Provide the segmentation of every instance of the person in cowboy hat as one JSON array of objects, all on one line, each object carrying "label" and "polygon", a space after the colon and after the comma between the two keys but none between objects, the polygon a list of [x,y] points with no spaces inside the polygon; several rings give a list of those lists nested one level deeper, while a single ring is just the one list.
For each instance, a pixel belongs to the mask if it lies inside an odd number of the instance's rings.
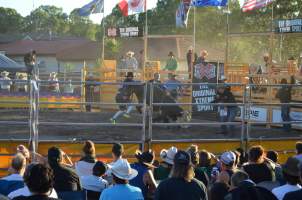
[{"label": "person in cowboy hat", "polygon": [[126,69],[130,70],[137,71],[138,67],[138,62],[136,58],[134,56],[135,53],[131,51],[127,52],[125,61]]},{"label": "person in cowboy hat", "polygon": [[104,190],[100,196],[100,200],[119,200],[123,199],[132,200],[144,200],[141,189],[137,187],[131,186],[129,183],[129,181],[135,178],[138,174],[137,170],[133,169],[132,169],[130,165],[126,159],[122,159],[121,161],[117,162],[111,166],[109,164],[108,166],[110,169],[113,179],[114,184],[113,187]]},{"label": "person in cowboy hat", "polygon": [[57,73],[55,72],[51,72],[48,80],[49,82],[49,89],[52,93],[53,92],[59,93],[60,92],[59,81],[58,83]]},{"label": "person in cowboy hat", "polygon": [[167,150],[168,149],[163,149],[160,153],[160,157],[162,161],[159,166],[159,167],[154,169],[154,176],[156,180],[163,180],[169,177],[169,175],[171,171],[172,167],[174,163],[173,161],[174,157],[178,150],[176,147],[172,146],[171,148]]},{"label": "person in cowboy hat", "polygon": [[149,150],[142,152],[138,150],[137,152],[136,150],[135,157],[136,157],[138,162],[131,164],[132,168],[137,170],[138,172],[138,176],[131,180],[130,179],[130,184],[134,186],[139,187],[142,191],[143,195],[145,199],[153,199],[152,197],[154,193],[157,186],[157,184],[154,178],[153,174],[152,169],[156,168],[153,164],[155,156],[155,153],[151,150],[149,148]]},{"label": "person in cowboy hat", "polygon": [[[133,72],[128,72],[124,81],[122,82],[125,83],[119,90],[117,95],[116,96],[116,102],[119,103],[131,103],[131,98],[133,91],[131,85],[127,84],[128,83],[134,82],[133,77],[134,79],[134,75]],[[113,124],[116,124],[116,120],[122,115],[126,118],[130,118],[130,113],[134,110],[135,106],[131,105],[127,106],[128,105],[121,105],[120,104],[119,109],[110,120]]]},{"label": "person in cowboy hat", "polygon": [[168,57],[169,57],[167,61],[166,60],[166,64],[164,70],[172,71],[176,71],[178,67],[178,63],[172,51],[170,53],[169,51]]},{"label": "person in cowboy hat", "polygon": [[10,90],[12,83],[11,79],[8,77],[9,73],[10,72],[4,71],[2,72],[1,73],[0,84],[2,92],[3,91],[10,92]]}]

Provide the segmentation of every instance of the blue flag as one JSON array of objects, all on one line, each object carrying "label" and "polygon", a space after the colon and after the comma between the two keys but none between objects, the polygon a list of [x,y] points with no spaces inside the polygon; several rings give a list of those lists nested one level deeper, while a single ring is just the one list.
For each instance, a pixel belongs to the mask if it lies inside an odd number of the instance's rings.
[{"label": "blue flag", "polygon": [[176,12],[176,27],[187,27],[188,22],[188,18],[190,9],[190,6],[191,0],[184,0],[182,1],[181,1],[178,8]]},{"label": "blue flag", "polygon": [[81,16],[87,17],[88,16],[91,14],[98,13],[103,13],[104,11],[104,0],[94,0],[84,6],[78,10],[78,14]]},{"label": "blue flag", "polygon": [[192,2],[192,6],[199,7],[214,6],[226,6],[228,1],[229,0],[193,0]]}]

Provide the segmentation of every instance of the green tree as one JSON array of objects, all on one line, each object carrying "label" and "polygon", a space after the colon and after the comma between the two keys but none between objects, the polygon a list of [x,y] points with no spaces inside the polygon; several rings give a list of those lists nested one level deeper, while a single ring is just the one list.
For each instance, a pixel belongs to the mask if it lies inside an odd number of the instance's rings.
[{"label": "green tree", "polygon": [[0,7],[0,24],[1,30],[0,28],[0,33],[17,33],[21,32],[23,24],[23,19],[22,17],[15,9],[7,8]]}]

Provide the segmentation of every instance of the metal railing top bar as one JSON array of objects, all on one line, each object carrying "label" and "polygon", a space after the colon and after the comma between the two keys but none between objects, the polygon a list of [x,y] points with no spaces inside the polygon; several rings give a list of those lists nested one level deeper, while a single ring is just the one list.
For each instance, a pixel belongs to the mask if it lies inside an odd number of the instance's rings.
[{"label": "metal railing top bar", "polygon": [[[38,103],[42,104],[53,104],[58,105],[63,104],[67,105],[71,104],[80,105],[118,105],[116,106],[120,105],[124,105],[131,106],[129,105],[136,106],[144,106],[144,104],[142,103],[115,103],[99,102],[48,102],[45,101],[41,102]],[[0,102],[1,104],[1,100]]]},{"label": "metal railing top bar", "polygon": [[227,142],[225,141],[234,142],[239,142],[242,140],[238,139],[231,139],[225,138],[227,139],[215,139],[215,141],[212,140],[214,139],[178,139],[168,140],[164,140],[152,139],[152,142],[159,143],[190,143],[207,142]]},{"label": "metal railing top bar", "polygon": [[65,122],[46,122],[40,121],[42,122],[38,122],[38,125],[45,126],[105,126],[109,127],[108,126],[112,127],[116,126],[123,127],[142,127],[143,125],[144,124],[132,123],[118,123],[114,124],[110,123],[83,123]]},{"label": "metal railing top bar", "polygon": [[29,122],[21,121],[0,121],[0,124],[9,125],[29,125]]},{"label": "metal railing top bar", "polygon": [[167,106],[182,105],[207,105],[222,106],[243,106],[247,104],[241,103],[154,103],[151,105],[158,106]]},{"label": "metal railing top bar", "polygon": [[244,86],[247,84],[237,83],[151,83],[154,85],[198,85],[215,86],[219,85],[222,86],[224,85],[229,86]]},{"label": "metal railing top bar", "polygon": [[287,121],[279,122],[264,122],[256,121],[246,120],[247,123],[257,125],[263,125],[270,124],[272,125],[277,124],[275,125],[282,124],[302,124],[302,120],[300,121],[289,121],[285,122]]},{"label": "metal railing top bar", "polygon": [[152,123],[152,125],[157,126],[179,126],[186,125],[191,126],[189,125],[194,126],[201,126],[205,125],[209,126],[214,125],[240,125],[243,123],[239,122],[200,122],[196,123]]}]

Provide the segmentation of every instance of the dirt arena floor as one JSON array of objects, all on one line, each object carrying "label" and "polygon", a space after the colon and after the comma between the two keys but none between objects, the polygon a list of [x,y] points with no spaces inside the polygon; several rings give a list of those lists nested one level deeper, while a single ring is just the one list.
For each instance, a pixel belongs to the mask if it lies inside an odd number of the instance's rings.
[{"label": "dirt arena floor", "polygon": [[[111,126],[77,126],[39,125],[39,136],[40,140],[83,140],[90,139],[96,141],[139,141],[142,137],[142,128],[138,127],[121,127],[113,125]],[[237,126],[234,133],[227,135],[220,134],[221,130],[219,125],[207,126],[194,126],[186,128],[158,127],[153,127],[153,139],[156,140],[183,139],[239,139],[241,136],[241,126]],[[88,123],[109,123],[109,119],[114,113],[109,111],[105,112],[85,112],[66,110],[42,110],[39,114],[39,118],[40,122],[55,122]],[[13,121],[24,122],[28,122],[29,116],[29,111],[24,109],[0,109],[0,121],[7,121],[11,123],[7,124],[0,124],[0,139],[29,139],[29,129],[28,125],[17,125],[13,124]],[[263,126],[252,126],[250,133],[250,137],[259,139],[272,138],[295,137],[302,137],[302,130],[294,130],[290,132],[283,132],[281,128],[266,128]],[[120,119],[118,123],[140,123],[142,120],[142,115],[133,112],[131,119]],[[192,119],[192,122],[207,122],[206,120],[198,119]],[[148,128],[145,133],[148,135]]]}]

